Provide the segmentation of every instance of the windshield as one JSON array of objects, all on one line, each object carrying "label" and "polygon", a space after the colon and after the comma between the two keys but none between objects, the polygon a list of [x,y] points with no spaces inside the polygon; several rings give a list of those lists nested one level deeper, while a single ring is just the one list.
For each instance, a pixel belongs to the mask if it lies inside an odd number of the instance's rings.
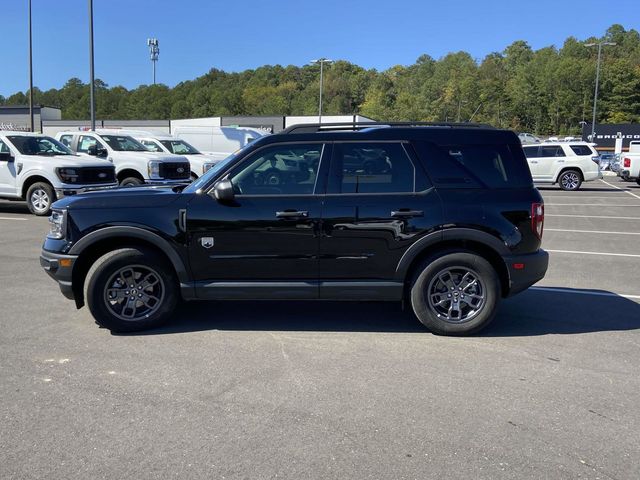
[{"label": "windshield", "polygon": [[40,155],[44,156],[63,155],[74,155],[72,151],[62,144],[50,137],[42,136],[13,135],[7,137],[19,152],[24,155]]},{"label": "windshield", "polygon": [[118,151],[135,151],[148,152],[149,150],[143,145],[136,140],[129,136],[111,135],[99,135],[113,150]]},{"label": "windshield", "polygon": [[174,154],[200,154],[200,152],[189,144],[181,140],[163,140],[159,141],[168,149],[168,151]]}]

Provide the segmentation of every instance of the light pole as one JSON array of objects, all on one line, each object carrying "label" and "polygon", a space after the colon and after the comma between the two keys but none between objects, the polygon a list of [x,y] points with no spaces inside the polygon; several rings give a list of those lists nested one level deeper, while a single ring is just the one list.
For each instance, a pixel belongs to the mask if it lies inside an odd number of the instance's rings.
[{"label": "light pole", "polygon": [[313,60],[309,63],[315,65],[320,65],[320,79],[319,102],[319,124],[321,124],[322,118],[322,109],[323,87],[323,66],[326,62],[326,64],[330,64],[334,61],[323,57],[316,60]]},{"label": "light pole", "polygon": [[617,44],[614,42],[610,42],[603,41],[596,43],[591,43],[585,44],[585,47],[591,47],[598,46],[597,60],[596,77],[594,97],[593,110],[592,126],[591,137],[591,142],[594,142],[595,138],[595,129],[597,102],[599,83],[600,66],[601,58],[601,52],[602,46],[614,46]]},{"label": "light pole", "polygon": [[32,56],[32,10],[31,6],[32,2],[29,0],[28,5],[28,16],[29,44],[29,105],[30,127],[30,131],[34,133],[34,123],[33,100],[33,79]]},{"label": "light pole", "polygon": [[147,38],[147,44],[149,48],[150,54],[150,59],[153,65],[153,84],[156,85],[156,62],[158,61],[159,51],[159,41],[155,38]]},{"label": "light pole", "polygon": [[90,85],[90,108],[91,130],[95,132],[95,126],[96,122],[95,115],[95,100],[94,63],[94,56],[93,13],[93,0],[88,0],[89,18],[89,29],[90,71],[90,77],[89,81]]}]

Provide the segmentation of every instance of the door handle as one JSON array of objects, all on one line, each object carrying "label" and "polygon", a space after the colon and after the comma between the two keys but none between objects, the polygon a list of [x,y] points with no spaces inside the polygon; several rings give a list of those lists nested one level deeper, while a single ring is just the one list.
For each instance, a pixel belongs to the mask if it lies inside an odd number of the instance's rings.
[{"label": "door handle", "polygon": [[530,163],[537,164],[538,162],[539,161],[531,160],[530,159]]},{"label": "door handle", "polygon": [[422,210],[418,210],[400,209],[401,210],[393,211],[391,213],[391,217],[397,218],[401,218],[420,217],[424,216],[424,212]]},{"label": "door handle", "polygon": [[308,211],[303,211],[287,210],[285,211],[280,211],[276,212],[276,217],[279,218],[305,218],[309,216]]}]

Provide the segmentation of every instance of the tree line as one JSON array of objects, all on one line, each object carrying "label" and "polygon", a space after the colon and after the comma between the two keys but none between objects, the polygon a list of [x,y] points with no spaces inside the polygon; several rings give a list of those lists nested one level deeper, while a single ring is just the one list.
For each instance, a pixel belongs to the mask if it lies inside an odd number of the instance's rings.
[{"label": "tree line", "polygon": [[[617,24],[610,27],[602,38],[590,38],[582,41],[570,36],[559,49],[552,46],[534,50],[524,41],[515,41],[501,52],[491,53],[479,61],[463,51],[448,54],[438,60],[422,54],[413,65],[392,67],[384,71],[363,68],[346,61],[338,61],[325,68],[323,114],[359,114],[383,121],[477,121],[500,127],[542,134],[567,134],[580,132],[580,121],[591,122],[596,69],[597,48],[587,48],[585,44],[603,41],[615,42],[616,46],[603,46],[597,121],[609,123],[640,122],[640,33]],[[102,80],[95,81],[97,119],[173,119],[214,116],[253,115],[314,115],[318,113],[319,67],[310,65],[301,67],[275,65],[234,73],[213,69],[197,79],[182,82],[171,88],[163,84],[145,85],[129,90],[121,86],[110,87]],[[77,78],[72,78],[61,88],[44,91],[34,88],[34,103],[61,107],[63,119],[89,119],[89,86]],[[18,92],[6,98],[0,97],[0,105],[28,104],[28,92]]]}]

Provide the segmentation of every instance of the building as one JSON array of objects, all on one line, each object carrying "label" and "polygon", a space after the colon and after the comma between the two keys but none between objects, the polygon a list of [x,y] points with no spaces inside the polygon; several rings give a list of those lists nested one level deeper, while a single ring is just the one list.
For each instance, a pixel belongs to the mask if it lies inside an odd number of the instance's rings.
[{"label": "building", "polygon": [[[5,130],[19,130],[30,131],[30,115],[28,106],[8,105],[0,106],[0,129]],[[33,107],[34,121],[34,131],[43,132],[43,122],[48,121],[61,121],[61,109],[54,107],[37,105]]]}]

